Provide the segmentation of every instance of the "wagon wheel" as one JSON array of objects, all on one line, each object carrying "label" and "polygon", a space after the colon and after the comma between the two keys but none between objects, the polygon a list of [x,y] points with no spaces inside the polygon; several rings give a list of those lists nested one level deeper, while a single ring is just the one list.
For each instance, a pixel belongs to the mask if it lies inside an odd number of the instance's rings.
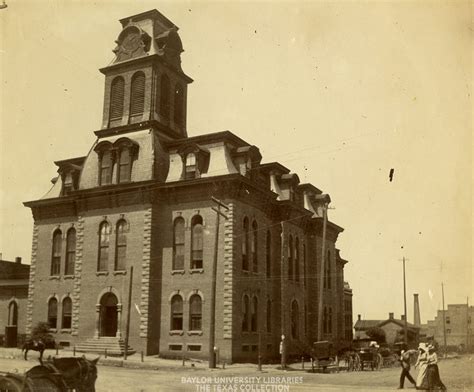
[{"label": "wagon wheel", "polygon": [[360,357],[358,353],[355,354],[354,363],[354,370],[358,371],[362,370],[361,367],[361,361]]}]

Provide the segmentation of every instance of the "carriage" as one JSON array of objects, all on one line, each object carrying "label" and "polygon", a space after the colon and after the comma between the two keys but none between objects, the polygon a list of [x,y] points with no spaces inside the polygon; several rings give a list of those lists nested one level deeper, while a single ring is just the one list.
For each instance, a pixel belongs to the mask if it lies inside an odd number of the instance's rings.
[{"label": "carriage", "polygon": [[337,352],[331,341],[319,341],[314,343],[311,352],[311,357],[312,371],[314,372],[316,368],[322,370],[322,372],[326,372],[328,368],[334,368],[339,372],[339,364]]},{"label": "carriage", "polygon": [[369,368],[372,370],[380,370],[383,363],[383,359],[377,348],[373,347],[362,349],[359,353],[360,370],[364,371],[364,368]]},{"label": "carriage", "polygon": [[0,391],[13,392],[68,392],[74,390],[78,392],[95,392],[95,383],[97,376],[97,369],[96,365],[99,358],[95,360],[88,360],[84,357],[72,358],[55,358],[40,365],[35,366],[23,374],[17,373],[6,373],[0,374]]}]

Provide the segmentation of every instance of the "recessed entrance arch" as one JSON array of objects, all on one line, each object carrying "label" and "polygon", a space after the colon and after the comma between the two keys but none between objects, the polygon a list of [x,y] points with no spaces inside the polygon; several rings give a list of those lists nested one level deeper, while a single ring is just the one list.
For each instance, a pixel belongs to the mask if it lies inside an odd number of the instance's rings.
[{"label": "recessed entrance arch", "polygon": [[96,320],[94,338],[105,337],[114,337],[121,338],[121,327],[122,309],[121,296],[119,292],[111,286],[105,288],[98,294],[96,302]]},{"label": "recessed entrance arch", "polygon": [[104,336],[115,337],[117,333],[118,321],[118,308],[117,310],[118,301],[117,297],[112,293],[110,292],[105,294],[101,297],[100,304],[100,319],[99,336]]}]

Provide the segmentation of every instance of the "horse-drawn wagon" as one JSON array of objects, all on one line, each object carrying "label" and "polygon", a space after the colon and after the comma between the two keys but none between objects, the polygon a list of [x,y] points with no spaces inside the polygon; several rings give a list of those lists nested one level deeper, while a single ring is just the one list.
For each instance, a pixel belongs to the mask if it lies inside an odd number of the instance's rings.
[{"label": "horse-drawn wagon", "polygon": [[74,390],[78,392],[95,392],[95,383],[97,376],[97,369],[96,365],[99,358],[91,361],[83,357],[71,358],[54,358],[41,365],[35,366],[23,374],[17,373],[4,373],[0,374],[0,392],[66,392]]},{"label": "horse-drawn wagon", "polygon": [[364,371],[364,368],[369,368],[372,370],[380,370],[383,363],[383,359],[376,347],[371,347],[363,349],[359,352],[360,364],[360,370]]},{"label": "horse-drawn wagon", "polygon": [[324,373],[328,368],[332,367],[339,371],[338,359],[337,352],[332,343],[328,341],[319,341],[313,343],[311,355],[312,370],[314,373],[315,369],[321,369]]}]

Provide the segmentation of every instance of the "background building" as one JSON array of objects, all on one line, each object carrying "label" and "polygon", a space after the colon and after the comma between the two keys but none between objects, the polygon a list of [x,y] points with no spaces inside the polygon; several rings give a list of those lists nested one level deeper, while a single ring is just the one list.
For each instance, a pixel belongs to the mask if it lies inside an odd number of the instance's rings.
[{"label": "background building", "polygon": [[[394,313],[390,312],[387,320],[363,320],[360,314],[354,326],[354,340],[363,339],[368,339],[367,331],[372,328],[376,327],[381,329],[385,332],[386,343],[391,345],[404,339],[404,332],[405,320],[403,314],[399,320],[394,317]],[[417,342],[419,337],[420,327],[407,322],[408,342]]]},{"label": "background building", "polygon": [[[472,321],[474,317],[474,306],[469,306],[466,304],[449,304],[445,312],[446,338],[446,345],[456,349],[461,345],[470,349],[474,346],[474,338],[472,325]],[[444,345],[443,310],[439,310],[434,320],[428,320],[426,324],[422,325],[423,330],[427,337],[428,338],[434,338],[440,345]]]},{"label": "background building", "polygon": [[21,263],[21,258],[17,256],[14,262],[3,260],[0,254],[0,346],[4,345],[8,347],[16,347],[20,341],[24,338],[26,330],[26,312],[28,293],[28,283],[30,266]]},{"label": "background building", "polygon": [[[188,86],[193,80],[182,71],[180,54],[183,50],[177,27],[157,10],[122,19],[113,63],[99,70],[106,76],[102,128],[94,133],[98,138],[86,156],[56,162],[59,174],[50,190],[42,199],[25,203],[32,210],[34,219],[33,246],[27,318],[29,331],[37,321],[48,321],[57,342],[64,346],[76,345],[79,350],[104,350],[119,353],[123,350],[126,320],[130,314],[130,345],[135,350],[170,356],[190,355],[207,358],[209,343],[212,265],[217,227],[214,196],[229,207],[219,229],[217,256],[216,345],[223,360],[230,361],[256,359],[258,349],[267,357],[277,356],[280,336],[285,334],[289,355],[300,353],[317,338],[319,287],[323,283],[322,337],[342,343],[347,335],[344,301],[350,301],[344,289],[344,265],[348,262],[340,257],[336,242],[342,228],[324,218],[330,198],[312,184],[301,184],[298,176],[277,162],[263,163],[259,149],[228,131],[188,137],[186,114]],[[323,252],[325,260],[324,275],[320,275]],[[133,306],[127,309],[129,295]]]}]

